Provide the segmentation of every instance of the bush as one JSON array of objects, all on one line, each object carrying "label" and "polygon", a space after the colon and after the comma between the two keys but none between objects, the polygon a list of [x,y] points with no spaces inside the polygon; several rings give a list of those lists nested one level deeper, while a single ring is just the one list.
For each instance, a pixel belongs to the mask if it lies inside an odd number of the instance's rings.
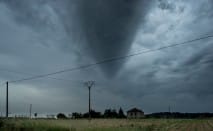
[{"label": "bush", "polygon": [[0,128],[2,128],[4,124],[2,120],[0,120]]},{"label": "bush", "polygon": [[60,119],[67,119],[66,115],[62,113],[58,113],[60,114],[57,114],[57,118]]}]

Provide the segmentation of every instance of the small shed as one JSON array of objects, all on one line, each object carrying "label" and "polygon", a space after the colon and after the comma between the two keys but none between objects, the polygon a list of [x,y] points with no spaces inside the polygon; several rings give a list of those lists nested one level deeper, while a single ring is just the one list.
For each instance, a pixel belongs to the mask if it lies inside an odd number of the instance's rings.
[{"label": "small shed", "polygon": [[135,108],[128,110],[127,113],[127,118],[132,118],[136,119],[139,118],[143,118],[144,116],[144,112],[142,110]]}]

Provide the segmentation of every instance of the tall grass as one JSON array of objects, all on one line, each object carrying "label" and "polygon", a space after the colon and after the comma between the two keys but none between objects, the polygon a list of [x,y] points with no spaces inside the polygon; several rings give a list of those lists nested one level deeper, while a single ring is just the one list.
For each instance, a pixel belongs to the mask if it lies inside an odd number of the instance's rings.
[{"label": "tall grass", "polygon": [[38,121],[22,120],[1,120],[1,122],[0,131],[69,131],[71,130],[65,127],[54,125],[49,124],[45,123],[41,123],[43,122],[39,120]]},{"label": "tall grass", "polygon": [[[173,119],[142,119],[138,120],[118,119],[96,119],[89,121],[85,119],[77,120],[46,120],[42,119],[38,120],[20,119],[10,119],[8,120],[0,120],[0,131],[152,131],[156,130],[160,131],[179,130],[185,129],[186,127],[190,129],[190,126],[194,124],[201,124],[206,122],[207,123],[205,127],[212,124],[213,120],[195,120]],[[210,125],[207,129],[211,128],[213,130]]]}]

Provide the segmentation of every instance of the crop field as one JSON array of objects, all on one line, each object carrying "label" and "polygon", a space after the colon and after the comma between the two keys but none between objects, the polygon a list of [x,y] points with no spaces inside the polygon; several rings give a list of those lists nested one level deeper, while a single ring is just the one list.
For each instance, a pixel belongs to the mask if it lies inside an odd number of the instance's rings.
[{"label": "crop field", "polygon": [[40,119],[36,120],[18,119],[11,119],[9,120],[1,120],[0,123],[0,131],[213,131],[213,119],[142,119],[138,120],[118,119],[95,119],[90,121],[85,119],[83,120],[48,120]]}]

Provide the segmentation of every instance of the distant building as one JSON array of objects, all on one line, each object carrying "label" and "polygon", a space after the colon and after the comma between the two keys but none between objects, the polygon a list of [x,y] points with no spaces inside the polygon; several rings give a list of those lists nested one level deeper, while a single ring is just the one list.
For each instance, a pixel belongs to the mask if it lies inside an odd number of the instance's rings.
[{"label": "distant building", "polygon": [[135,108],[132,109],[128,111],[127,112],[127,118],[132,118],[136,119],[139,118],[143,118],[144,116],[144,112],[142,110]]}]

